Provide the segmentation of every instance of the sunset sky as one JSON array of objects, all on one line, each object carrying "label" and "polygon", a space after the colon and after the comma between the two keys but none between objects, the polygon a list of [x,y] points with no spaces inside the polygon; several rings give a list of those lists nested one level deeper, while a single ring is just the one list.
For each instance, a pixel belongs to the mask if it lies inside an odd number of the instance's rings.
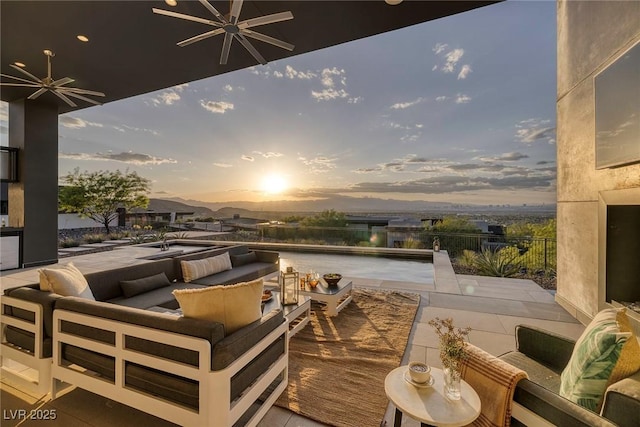
[{"label": "sunset sky", "polygon": [[[247,69],[60,116],[59,139],[59,169],[61,176],[77,167],[82,171],[129,169],[153,181],[151,197],[177,197],[206,201],[272,200],[339,195],[388,199],[444,201],[490,204],[555,203],[556,195],[555,101],[556,97],[556,3],[551,1],[509,1],[443,19]],[[7,144],[7,104],[1,103],[2,144]]]}]

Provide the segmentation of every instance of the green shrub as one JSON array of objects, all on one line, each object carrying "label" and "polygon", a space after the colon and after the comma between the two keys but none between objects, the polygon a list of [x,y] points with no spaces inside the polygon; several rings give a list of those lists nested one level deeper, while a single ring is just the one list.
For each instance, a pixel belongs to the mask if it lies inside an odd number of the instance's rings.
[{"label": "green shrub", "polygon": [[464,249],[461,256],[457,258],[457,262],[461,265],[469,267],[471,267],[475,266],[478,255],[473,251]]},{"label": "green shrub", "polygon": [[425,247],[421,241],[410,236],[402,242],[402,248],[407,249],[421,249]]},{"label": "green shrub", "polygon": [[184,231],[180,231],[182,232],[175,232],[171,233],[171,238],[176,239],[188,239],[189,237],[189,233]]},{"label": "green shrub", "polygon": [[102,243],[107,237],[103,234],[87,234],[83,236],[83,240],[87,243]]},{"label": "green shrub", "polygon": [[474,266],[478,269],[481,274],[496,277],[513,277],[519,272],[520,268],[519,264],[515,261],[518,256],[517,248],[503,248],[505,249],[494,251],[487,249],[483,249],[474,262]]},{"label": "green shrub", "polygon": [[64,238],[59,241],[59,246],[63,248],[67,248],[76,247],[80,246],[80,241],[76,239],[67,237],[69,238]]}]

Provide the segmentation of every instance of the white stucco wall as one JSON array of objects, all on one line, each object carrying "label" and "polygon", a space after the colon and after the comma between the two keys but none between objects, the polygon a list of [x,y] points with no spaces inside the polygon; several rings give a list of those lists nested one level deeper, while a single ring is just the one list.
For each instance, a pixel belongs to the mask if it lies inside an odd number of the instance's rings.
[{"label": "white stucco wall", "polygon": [[[640,188],[640,164],[601,170],[595,170],[595,124],[594,77],[613,62],[624,52],[640,40],[640,1],[572,1],[559,0],[558,4],[557,27],[558,34],[557,51],[557,156],[558,186],[557,191],[558,247],[557,291],[556,300],[581,321],[586,322],[596,314],[601,304],[599,293],[598,274],[599,251],[603,251],[603,243],[599,237],[599,198],[602,191],[636,188]],[[637,86],[629,89],[638,90]]]}]

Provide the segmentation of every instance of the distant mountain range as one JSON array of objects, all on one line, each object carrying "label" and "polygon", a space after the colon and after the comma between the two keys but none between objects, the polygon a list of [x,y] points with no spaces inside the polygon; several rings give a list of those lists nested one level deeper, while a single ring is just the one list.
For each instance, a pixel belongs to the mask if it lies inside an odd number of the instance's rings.
[{"label": "distant mountain range", "polygon": [[345,196],[334,196],[329,199],[317,200],[291,201],[286,200],[261,202],[240,201],[228,202],[206,202],[181,198],[161,199],[151,199],[150,209],[157,210],[181,212],[193,211],[196,215],[223,218],[238,214],[243,217],[251,216],[269,218],[286,214],[320,212],[324,210],[331,209],[342,212],[355,213],[397,213],[418,212],[443,214],[448,213],[514,212],[529,213],[556,213],[556,204],[534,205],[479,205],[424,201],[407,201],[390,199],[368,198],[357,198]]}]

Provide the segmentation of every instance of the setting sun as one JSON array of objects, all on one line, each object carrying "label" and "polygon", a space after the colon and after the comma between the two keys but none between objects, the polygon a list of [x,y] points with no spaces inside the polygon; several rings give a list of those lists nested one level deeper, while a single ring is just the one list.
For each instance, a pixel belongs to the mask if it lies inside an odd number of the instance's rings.
[{"label": "setting sun", "polygon": [[273,175],[268,175],[263,178],[262,185],[262,190],[269,194],[278,194],[283,192],[287,187],[287,183],[285,179],[280,175],[271,174]]}]

